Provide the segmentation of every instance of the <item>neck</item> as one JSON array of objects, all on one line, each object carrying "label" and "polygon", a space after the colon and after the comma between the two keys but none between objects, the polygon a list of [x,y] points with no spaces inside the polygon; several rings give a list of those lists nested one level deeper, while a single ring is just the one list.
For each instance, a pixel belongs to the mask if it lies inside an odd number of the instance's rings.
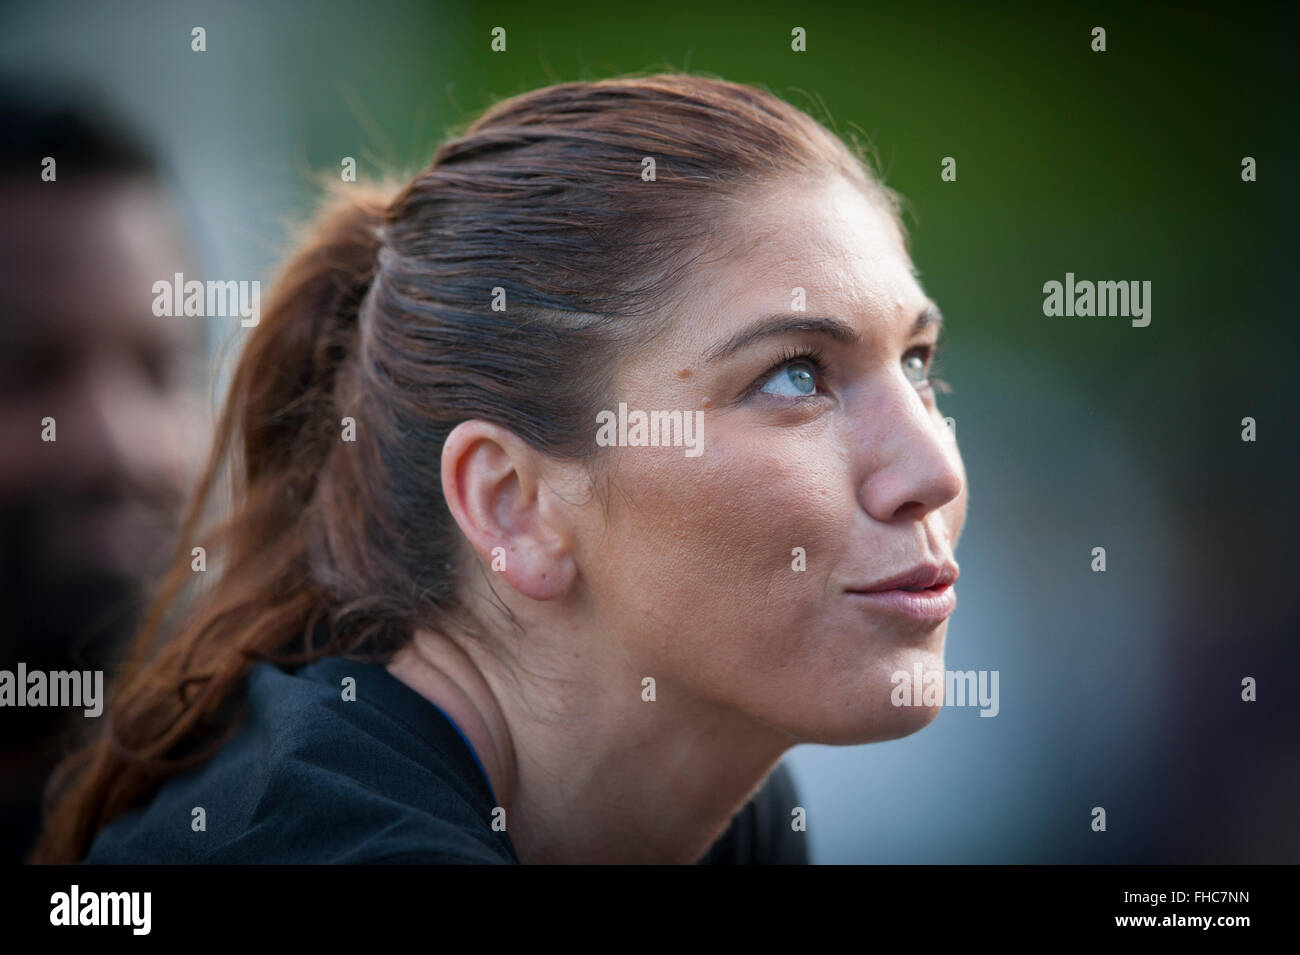
[{"label": "neck", "polygon": [[606,665],[584,664],[585,654],[573,654],[560,673],[553,657],[508,665],[471,640],[455,641],[419,630],[411,644],[397,653],[387,668],[393,675],[442,709],[464,731],[484,766],[497,799],[506,812],[506,830],[522,862],[532,864],[579,863],[693,863],[699,859],[794,741],[736,713],[687,700],[645,702],[639,673],[610,674]]}]

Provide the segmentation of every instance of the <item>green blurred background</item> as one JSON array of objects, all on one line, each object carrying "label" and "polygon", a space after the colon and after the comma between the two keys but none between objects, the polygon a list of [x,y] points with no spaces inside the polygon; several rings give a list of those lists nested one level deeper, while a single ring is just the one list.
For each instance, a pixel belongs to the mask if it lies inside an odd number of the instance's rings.
[{"label": "green blurred background", "polygon": [[[269,280],[292,222],[308,212],[315,177],[356,156],[361,180],[425,165],[439,139],[496,99],[553,82],[670,67],[766,86],[835,128],[870,138],[886,182],[906,197],[915,263],[948,322],[945,413],[953,415],[970,478],[972,508],[961,546],[961,607],[949,629],[949,668],[1000,670],[1001,713],[992,720],[955,708],[909,739],[858,748],[800,747],[790,756],[803,793],[817,862],[1295,862],[1300,860],[1300,687],[1295,564],[1296,404],[1287,392],[1297,354],[1293,295],[1300,185],[1286,164],[1298,151],[1295,5],[1046,8],[847,4],[445,4],[376,1],[357,3],[62,2],[8,6],[0,17],[0,67],[34,85],[77,79],[115,103],[166,155],[206,273]],[[1043,282],[1077,278],[1151,281],[1152,324],[1134,329],[1125,318],[1045,318]],[[213,320],[213,352],[234,347],[232,322]],[[1259,679],[1259,702],[1240,702],[1241,677]],[[1090,572],[1092,547],[1107,547],[1108,572]],[[190,52],[191,27],[207,29],[207,53]],[[1108,832],[1091,832],[1089,811],[1107,808]],[[506,27],[508,51],[492,53],[490,30]],[[940,181],[942,157],[957,159],[957,182]],[[1240,420],[1257,418],[1259,440],[1243,443]],[[1242,157],[1257,159],[1258,182],[1241,181]],[[791,52],[792,27],[807,29],[807,52]],[[1090,50],[1095,26],[1106,28],[1107,52]]]}]

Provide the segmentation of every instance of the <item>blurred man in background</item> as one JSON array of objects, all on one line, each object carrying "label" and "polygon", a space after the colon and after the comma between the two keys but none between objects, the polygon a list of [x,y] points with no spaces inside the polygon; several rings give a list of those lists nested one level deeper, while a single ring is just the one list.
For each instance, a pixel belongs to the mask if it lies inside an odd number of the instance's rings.
[{"label": "blurred man in background", "polygon": [[[172,529],[211,435],[204,398],[203,330],[199,319],[154,317],[152,284],[184,270],[186,263],[152,154],[91,108],[34,105],[33,96],[0,90],[0,670],[104,670],[107,684],[117,650],[137,621],[143,595],[136,583],[158,572],[173,544]],[[20,861],[35,837],[41,793],[47,775],[85,716],[79,707],[0,707],[0,863]]]}]

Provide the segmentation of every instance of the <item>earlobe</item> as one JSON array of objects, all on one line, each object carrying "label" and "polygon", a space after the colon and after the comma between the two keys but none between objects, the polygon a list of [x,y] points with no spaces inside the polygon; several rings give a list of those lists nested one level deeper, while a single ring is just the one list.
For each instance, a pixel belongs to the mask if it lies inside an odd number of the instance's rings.
[{"label": "earlobe", "polygon": [[574,564],[571,556],[567,551],[559,553],[538,548],[535,542],[528,542],[528,546],[515,549],[506,548],[497,554],[502,558],[496,563],[501,569],[492,572],[501,577],[518,593],[533,600],[553,600],[561,597],[570,590],[574,577]]},{"label": "earlobe", "polygon": [[459,423],[444,443],[441,465],[443,491],[449,510],[484,565],[485,572],[503,578],[517,593],[534,600],[558,599],[571,589],[576,573],[568,528],[559,524],[563,516],[540,477],[539,454],[508,430],[480,419]]}]

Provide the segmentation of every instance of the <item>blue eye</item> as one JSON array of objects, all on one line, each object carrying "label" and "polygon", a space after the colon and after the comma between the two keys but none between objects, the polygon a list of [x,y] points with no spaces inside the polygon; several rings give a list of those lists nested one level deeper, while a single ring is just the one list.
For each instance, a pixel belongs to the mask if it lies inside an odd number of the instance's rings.
[{"label": "blue eye", "polygon": [[902,361],[905,375],[920,390],[924,392],[935,390],[948,394],[952,389],[945,380],[937,376],[941,362],[942,341],[934,345],[918,346],[905,354]]},{"label": "blue eye", "polygon": [[803,397],[813,395],[816,390],[816,380],[817,368],[810,360],[792,360],[782,365],[768,378],[760,390],[761,392],[785,397]]},{"label": "blue eye", "polygon": [[903,358],[903,367],[907,376],[915,385],[927,385],[927,364],[926,356],[920,353],[926,349],[914,350]]},{"label": "blue eye", "polygon": [[[818,383],[824,382],[827,368],[819,351],[806,349],[798,350],[791,349],[782,353],[752,387],[752,391],[783,398],[811,398],[828,394]],[[941,360],[942,344],[913,347],[902,356],[901,363],[906,377],[923,394],[935,389],[948,394],[951,390],[944,380],[936,376]]]}]

